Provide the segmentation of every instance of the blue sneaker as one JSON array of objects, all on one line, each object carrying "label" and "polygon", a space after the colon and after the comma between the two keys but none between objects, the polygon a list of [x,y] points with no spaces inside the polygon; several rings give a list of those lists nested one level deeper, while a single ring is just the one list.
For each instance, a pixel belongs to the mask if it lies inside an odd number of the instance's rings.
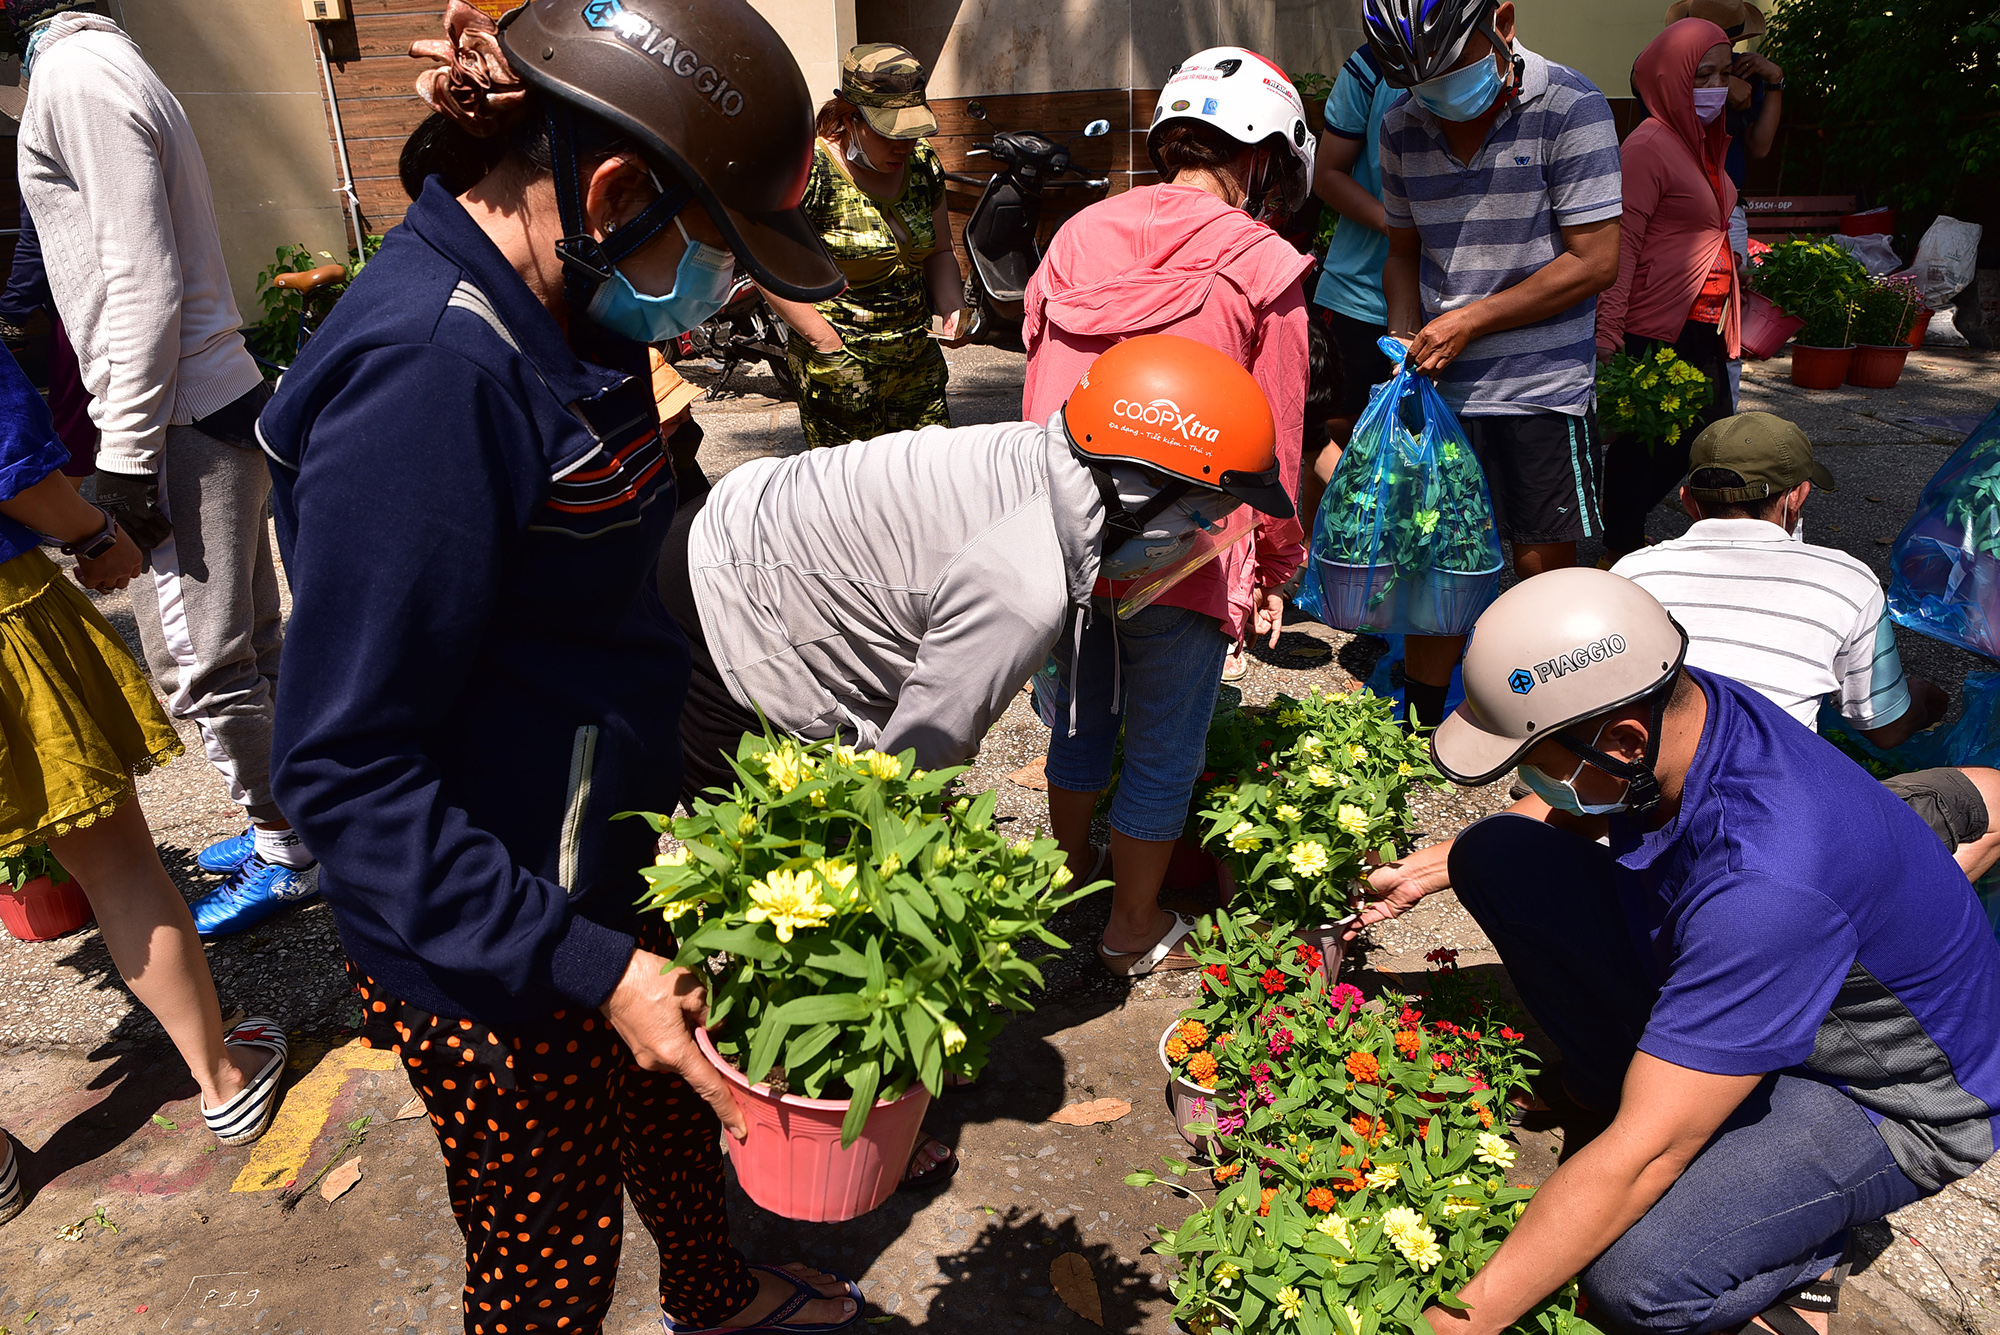
[{"label": "blue sneaker", "polygon": [[216,842],[201,850],[196,857],[197,866],[204,872],[220,875],[232,875],[241,869],[255,854],[254,831],[246,829],[243,834]]},{"label": "blue sneaker", "polygon": [[318,894],[318,864],[297,871],[264,861],[254,853],[223,886],[191,904],[199,935],[206,937],[225,935],[254,927],[287,908],[309,900]]}]

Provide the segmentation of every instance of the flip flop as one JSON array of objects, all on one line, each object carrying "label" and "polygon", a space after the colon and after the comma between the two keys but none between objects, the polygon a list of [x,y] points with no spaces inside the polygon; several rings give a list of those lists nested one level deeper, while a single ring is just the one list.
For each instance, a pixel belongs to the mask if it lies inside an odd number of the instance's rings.
[{"label": "flip flop", "polygon": [[[954,1177],[961,1164],[955,1152],[941,1140],[926,1133],[921,1135],[911,1157],[911,1164],[915,1164],[920,1156],[928,1161],[925,1168],[913,1174],[907,1173],[896,1188],[900,1191],[922,1192],[942,1187]],[[942,1160],[936,1156],[933,1147],[944,1150],[945,1154]]]},{"label": "flip flop", "polygon": [[1174,924],[1153,947],[1144,951],[1117,952],[1107,949],[1101,938],[1097,948],[1098,955],[1105,968],[1114,975],[1125,977],[1141,977],[1156,971],[1180,971],[1199,967],[1198,961],[1185,954],[1173,954],[1173,948],[1194,930],[1198,919],[1191,916],[1177,914]]},{"label": "flip flop", "polygon": [[854,1314],[844,1320],[832,1323],[792,1322],[787,1319],[813,1301],[841,1296],[822,1294],[811,1284],[777,1267],[753,1263],[749,1268],[776,1275],[793,1285],[796,1292],[759,1323],[740,1327],[697,1327],[677,1323],[665,1315],[661,1316],[661,1326],[666,1335],[729,1335],[742,1332],[781,1332],[785,1335],[813,1335],[845,1329],[859,1320],[863,1309],[863,1295],[853,1282],[838,1276],[833,1277],[846,1286],[847,1295],[854,1303]]}]

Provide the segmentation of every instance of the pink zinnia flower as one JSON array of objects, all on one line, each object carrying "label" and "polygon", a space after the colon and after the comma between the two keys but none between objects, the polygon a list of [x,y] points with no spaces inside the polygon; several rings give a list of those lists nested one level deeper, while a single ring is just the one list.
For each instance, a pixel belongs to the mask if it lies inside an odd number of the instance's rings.
[{"label": "pink zinnia flower", "polygon": [[1273,1029],[1267,1039],[1267,1049],[1273,1058],[1282,1058],[1290,1051],[1294,1043],[1294,1033],[1288,1028],[1280,1026]]}]

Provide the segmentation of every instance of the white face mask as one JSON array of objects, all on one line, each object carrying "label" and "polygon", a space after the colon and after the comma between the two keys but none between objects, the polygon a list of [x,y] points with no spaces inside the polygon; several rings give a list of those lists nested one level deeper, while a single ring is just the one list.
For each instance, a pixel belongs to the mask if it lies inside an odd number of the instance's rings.
[{"label": "white face mask", "polygon": [[850,133],[844,154],[850,164],[857,164],[870,171],[880,173],[884,170],[870,160],[862,147],[859,135]]},{"label": "white face mask", "polygon": [[[1585,768],[1596,768],[1580,756],[1577,771],[1567,780],[1555,779],[1529,763],[1520,763],[1517,768],[1522,783],[1553,808],[1575,815],[1600,815],[1629,810],[1630,779],[1625,781],[1625,794],[1619,800],[1607,803],[1584,803],[1574,785]],[[1589,745],[1597,749],[1598,739],[1607,723],[1601,726]]]},{"label": "white face mask", "polygon": [[1694,107],[1699,120],[1704,124],[1712,122],[1723,110],[1728,100],[1728,89],[1724,87],[1713,88],[1697,87],[1693,90]]}]

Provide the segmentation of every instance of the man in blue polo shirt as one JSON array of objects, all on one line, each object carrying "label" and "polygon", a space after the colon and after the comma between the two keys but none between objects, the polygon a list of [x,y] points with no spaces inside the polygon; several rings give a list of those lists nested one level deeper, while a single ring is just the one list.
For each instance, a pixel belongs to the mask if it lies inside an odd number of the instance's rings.
[{"label": "man in blue polo shirt", "polygon": [[1532,1201],[1512,1236],[1459,1294],[1468,1309],[1425,1313],[1438,1335],[1496,1335],[1575,1274],[1613,1326],[1662,1335],[1733,1329],[1756,1317],[1783,1335],[1808,1335],[1798,1308],[1829,1310],[1821,1278],[1842,1259],[1847,1230],[1936,1192],[1993,1156],[2000,1103],[2000,948],[1966,878],[1920,816],[1758,691],[1684,665],[1686,634],[1644,589],[1607,571],[1556,571],[1510,589],[1477,622],[1463,669],[1467,701],[1433,737],[1438,768],[1461,785],[1487,784],[1515,766],[1533,794],[1458,837],[1377,871],[1361,925],[1396,916],[1433,891],[1450,887],[1493,941],[1529,1010],[1562,1052],[1561,1089],[1580,1106],[1612,1116],[1607,1131],[1571,1154]]},{"label": "man in blue polo shirt", "polygon": [[[1576,541],[1597,532],[1600,445],[1594,424],[1595,296],[1616,281],[1622,204],[1618,143],[1608,102],[1586,78],[1525,48],[1515,38],[1514,5],[1493,0],[1368,0],[1365,21],[1371,49],[1387,80],[1411,94],[1391,107],[1381,130],[1381,175],[1390,246],[1382,277],[1390,332],[1410,342],[1409,366],[1432,375],[1461,420],[1488,478],[1502,535],[1513,545],[1515,572],[1523,578],[1576,563]],[[1437,724],[1463,637],[1412,637],[1407,648],[1408,699],[1418,722]]]}]

